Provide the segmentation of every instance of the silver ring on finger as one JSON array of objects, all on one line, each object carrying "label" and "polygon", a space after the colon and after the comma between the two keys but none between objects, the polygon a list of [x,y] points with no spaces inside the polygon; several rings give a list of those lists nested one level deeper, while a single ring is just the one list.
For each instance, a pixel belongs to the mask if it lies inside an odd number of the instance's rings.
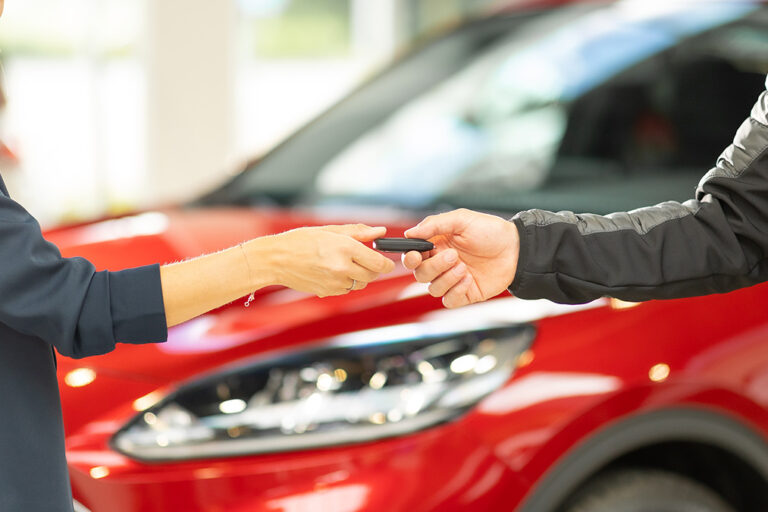
[{"label": "silver ring on finger", "polygon": [[348,289],[347,287],[347,291],[349,291],[353,290],[356,285],[357,282],[354,278],[352,284]]}]

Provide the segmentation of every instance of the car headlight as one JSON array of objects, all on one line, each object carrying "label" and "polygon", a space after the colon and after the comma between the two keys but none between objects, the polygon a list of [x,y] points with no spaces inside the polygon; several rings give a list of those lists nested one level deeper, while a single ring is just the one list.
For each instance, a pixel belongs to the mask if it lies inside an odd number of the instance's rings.
[{"label": "car headlight", "polygon": [[144,460],[173,460],[296,450],[391,437],[419,430],[455,418],[506,382],[514,371],[519,357],[530,346],[535,330],[527,324],[448,333],[438,325],[426,323],[404,325],[361,332],[337,338],[318,347],[297,351],[235,367],[184,385],[156,405],[142,412],[113,437],[113,447],[127,455]]}]

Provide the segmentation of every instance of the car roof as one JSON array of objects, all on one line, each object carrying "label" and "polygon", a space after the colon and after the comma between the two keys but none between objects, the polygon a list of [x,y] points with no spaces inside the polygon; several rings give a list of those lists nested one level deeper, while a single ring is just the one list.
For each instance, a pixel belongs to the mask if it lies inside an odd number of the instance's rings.
[{"label": "car roof", "polygon": [[[533,8],[547,8],[578,4],[589,5],[602,5],[621,2],[622,0],[508,0],[495,6],[488,14],[495,14],[512,13]],[[693,4],[701,4],[723,2],[743,1],[747,3],[768,4],[768,0],[679,0],[682,2]],[[663,0],[623,0],[624,2],[646,3],[659,2]],[[664,3],[668,3],[675,0],[669,0]]]},{"label": "car roof", "polygon": [[506,2],[495,6],[491,12],[496,14],[505,13],[510,13],[533,8],[540,8],[557,7],[572,4],[596,4],[596,5],[613,3],[617,0],[507,0]]}]

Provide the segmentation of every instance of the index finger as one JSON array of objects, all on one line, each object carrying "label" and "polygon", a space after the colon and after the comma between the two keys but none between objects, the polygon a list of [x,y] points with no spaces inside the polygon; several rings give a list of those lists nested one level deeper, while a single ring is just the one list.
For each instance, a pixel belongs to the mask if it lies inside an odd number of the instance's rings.
[{"label": "index finger", "polygon": [[360,243],[356,243],[353,255],[353,261],[362,266],[372,271],[379,273],[387,273],[392,271],[395,265],[393,261],[380,253]]},{"label": "index finger", "polygon": [[430,252],[421,253],[416,251],[410,251],[401,255],[401,261],[406,269],[413,270],[419,266],[426,259],[430,257]]},{"label": "index finger", "polygon": [[455,210],[453,211],[429,216],[417,225],[405,231],[405,236],[409,238],[416,238],[431,239],[440,235],[450,235],[454,233],[459,232],[464,228],[467,222],[466,217],[466,210]]}]

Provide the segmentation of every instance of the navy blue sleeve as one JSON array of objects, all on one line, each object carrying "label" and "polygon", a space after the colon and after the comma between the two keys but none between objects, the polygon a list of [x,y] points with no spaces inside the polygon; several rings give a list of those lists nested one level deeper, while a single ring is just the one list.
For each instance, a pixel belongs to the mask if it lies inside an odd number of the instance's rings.
[{"label": "navy blue sleeve", "polygon": [[63,258],[57,248],[43,238],[38,222],[19,204],[0,194],[0,322],[22,333],[40,338],[54,346],[61,355],[78,358],[106,353],[114,349],[117,342],[130,343],[162,342],[166,340],[167,329],[158,264],[116,272],[97,272],[91,263],[81,258]]}]

